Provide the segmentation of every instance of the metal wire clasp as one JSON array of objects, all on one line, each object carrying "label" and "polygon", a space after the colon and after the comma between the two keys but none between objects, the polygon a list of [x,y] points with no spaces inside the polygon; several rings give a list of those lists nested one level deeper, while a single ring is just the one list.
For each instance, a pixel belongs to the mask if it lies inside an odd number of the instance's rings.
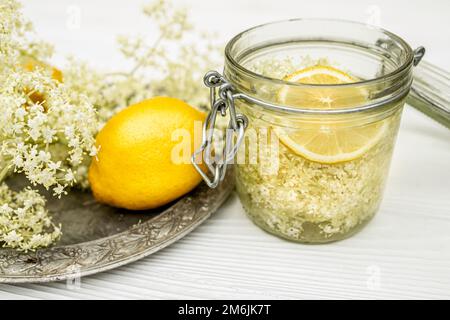
[{"label": "metal wire clasp", "polygon": [[[236,96],[230,83],[219,73],[215,71],[209,71],[204,77],[204,84],[210,88],[210,99],[211,109],[203,125],[202,140],[202,144],[194,153],[191,158],[192,163],[203,179],[210,188],[216,188],[225,176],[228,164],[232,163],[240,145],[243,140],[248,121],[247,117],[242,114],[236,113],[235,104]],[[216,127],[217,116],[226,117],[229,112],[229,122],[228,127],[224,130]],[[215,133],[218,129],[221,134],[219,138],[222,142],[222,146],[218,147],[214,142],[215,137]],[[200,165],[203,159],[209,172],[204,172]]]}]

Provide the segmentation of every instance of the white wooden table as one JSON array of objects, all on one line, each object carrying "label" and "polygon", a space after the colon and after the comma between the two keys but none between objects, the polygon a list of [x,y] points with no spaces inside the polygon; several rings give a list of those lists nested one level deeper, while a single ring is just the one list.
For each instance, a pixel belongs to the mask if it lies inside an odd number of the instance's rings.
[{"label": "white wooden table", "polygon": [[[0,285],[0,298],[52,299],[91,298],[159,298],[227,298],[270,299],[287,298],[450,298],[450,131],[408,107],[405,111],[383,204],[377,216],[364,230],[350,239],[332,244],[315,246],[290,243],[267,234],[255,226],[245,217],[238,199],[234,194],[213,217],[179,242],[160,252],[128,266],[82,279],[80,285],[61,283],[26,285]],[[384,27],[403,36],[415,46],[421,44],[428,48],[426,60],[450,70],[450,38],[449,29],[450,1],[440,1],[356,1],[278,0],[227,1],[185,0],[192,7],[191,15],[201,27],[211,26],[225,40],[247,27],[264,22],[294,17],[337,17],[360,21],[379,20]],[[56,44],[60,56],[70,52],[102,67],[119,66],[123,63],[115,52],[114,38],[117,33],[145,32],[145,19],[138,14],[142,1],[72,0],[27,1],[25,5],[27,14],[34,20],[40,34],[46,39]],[[82,10],[80,29],[66,28],[67,14],[73,4]]]}]

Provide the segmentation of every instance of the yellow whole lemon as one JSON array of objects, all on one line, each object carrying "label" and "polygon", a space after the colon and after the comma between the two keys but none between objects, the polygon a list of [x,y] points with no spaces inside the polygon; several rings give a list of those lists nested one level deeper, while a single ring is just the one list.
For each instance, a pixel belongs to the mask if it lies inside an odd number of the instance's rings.
[{"label": "yellow whole lemon", "polygon": [[182,101],[174,98],[164,97],[156,97],[128,107],[111,118],[96,137],[96,144],[99,149],[97,157],[93,159],[89,171],[89,179],[94,196],[97,201],[118,207],[134,210],[144,210],[158,207],[168,203],[187,193],[200,183],[201,177],[189,161],[190,155],[201,140],[201,127],[206,115]]}]

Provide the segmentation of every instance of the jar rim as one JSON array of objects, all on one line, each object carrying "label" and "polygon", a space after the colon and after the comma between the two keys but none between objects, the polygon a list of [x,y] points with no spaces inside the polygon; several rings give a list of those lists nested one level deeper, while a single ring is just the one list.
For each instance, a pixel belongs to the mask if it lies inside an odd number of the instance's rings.
[{"label": "jar rim", "polygon": [[[296,19],[281,20],[258,25],[241,32],[232,38],[227,44],[225,50],[225,58],[232,66],[248,76],[273,83],[289,86],[295,88],[321,87],[324,88],[337,88],[376,84],[394,78],[412,65],[414,61],[414,52],[408,43],[400,37],[393,33],[385,29],[367,24],[349,20],[341,19],[306,18],[294,18]],[[369,28],[377,31],[385,35],[399,43],[406,53],[406,58],[403,63],[392,71],[384,75],[377,77],[349,83],[333,84],[307,84],[287,81],[285,80],[268,76],[257,73],[245,67],[236,60],[231,51],[239,40],[244,36],[249,33],[264,27],[289,22],[300,22],[298,21],[324,22],[353,24],[357,26]]]}]

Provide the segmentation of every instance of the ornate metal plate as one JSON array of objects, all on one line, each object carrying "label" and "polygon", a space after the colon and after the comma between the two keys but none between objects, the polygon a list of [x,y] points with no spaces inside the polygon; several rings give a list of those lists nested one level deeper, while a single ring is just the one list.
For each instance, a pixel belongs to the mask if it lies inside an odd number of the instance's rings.
[{"label": "ornate metal plate", "polygon": [[[61,200],[55,200],[49,197],[48,205],[56,222],[61,222],[63,226],[63,237],[56,246],[34,252],[24,253],[9,249],[0,249],[0,283],[12,283],[45,282],[69,279],[93,274],[115,268],[142,258],[155,252],[175,242],[190,232],[208,218],[226,199],[232,191],[234,185],[233,172],[229,172],[224,182],[217,189],[210,189],[203,183],[190,193],[167,207],[157,210],[134,212],[113,208],[96,203],[90,193],[78,191],[71,192]],[[16,185],[20,186],[21,182],[12,181]]]}]

